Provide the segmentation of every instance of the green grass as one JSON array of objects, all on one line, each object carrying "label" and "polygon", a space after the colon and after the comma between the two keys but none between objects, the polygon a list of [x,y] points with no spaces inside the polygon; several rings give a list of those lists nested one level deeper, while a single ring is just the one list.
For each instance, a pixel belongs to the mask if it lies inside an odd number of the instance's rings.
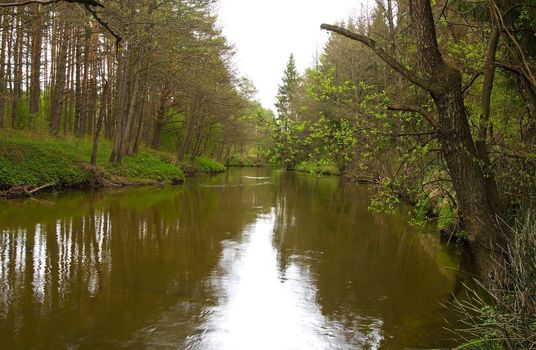
[{"label": "green grass", "polygon": [[[91,175],[84,169],[83,165],[89,163],[91,152],[91,141],[87,139],[68,138],[58,139],[39,136],[0,134],[0,187],[5,188],[17,185],[39,185],[52,182],[60,186],[80,186],[88,183]],[[122,164],[117,165],[108,163],[111,147],[110,142],[104,141],[99,146],[97,166],[107,174],[124,178],[130,182],[178,182],[184,180],[184,172],[170,161],[174,157],[160,157],[154,151],[142,149],[135,155],[124,157]]]},{"label": "green grass", "polygon": [[211,173],[220,173],[225,171],[226,167],[221,163],[211,159],[204,157],[197,157],[194,161],[192,165],[198,170],[202,172]]},{"label": "green grass", "polygon": [[341,173],[337,166],[332,162],[309,162],[305,161],[298,164],[295,168],[296,171],[306,172],[315,175],[340,175]]}]

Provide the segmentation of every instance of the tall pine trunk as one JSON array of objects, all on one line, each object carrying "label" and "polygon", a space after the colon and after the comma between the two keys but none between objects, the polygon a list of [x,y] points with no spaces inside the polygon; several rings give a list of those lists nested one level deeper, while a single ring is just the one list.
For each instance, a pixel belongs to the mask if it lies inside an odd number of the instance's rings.
[{"label": "tall pine trunk", "polygon": [[2,17],[2,34],[0,50],[0,129],[4,128],[4,119],[6,99],[5,97],[7,80],[6,77],[6,54],[7,44],[9,37],[10,33],[9,32],[10,14],[8,10],[3,10]]},{"label": "tall pine trunk", "polygon": [[31,65],[30,90],[30,99],[29,108],[30,118],[29,123],[30,128],[35,128],[35,120],[39,111],[41,90],[40,71],[41,73],[41,54],[42,48],[43,26],[43,22],[40,3],[33,5],[32,37],[31,46]]},{"label": "tall pine trunk", "polygon": [[23,69],[22,64],[22,49],[23,33],[21,20],[20,16],[22,15],[23,8],[19,8],[17,11],[17,15],[14,22],[15,40],[13,51],[13,80],[12,89],[11,112],[11,124],[12,128],[18,128],[19,124],[18,117],[18,106],[22,90],[22,73]]},{"label": "tall pine trunk", "polygon": [[61,117],[63,108],[64,96],[64,92],[66,76],[67,51],[68,45],[68,39],[64,35],[66,31],[64,22],[59,25],[60,37],[59,39],[60,43],[60,50],[58,55],[54,87],[51,96],[50,118],[51,120],[51,133],[55,136],[59,135],[61,127]]}]

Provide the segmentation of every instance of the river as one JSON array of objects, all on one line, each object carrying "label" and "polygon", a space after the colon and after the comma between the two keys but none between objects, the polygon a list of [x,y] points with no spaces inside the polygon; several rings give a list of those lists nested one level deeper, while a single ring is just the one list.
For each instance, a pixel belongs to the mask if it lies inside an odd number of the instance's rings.
[{"label": "river", "polygon": [[305,174],[266,169],[232,169],[219,176],[194,179],[181,186],[150,187],[45,195],[42,200],[0,201],[0,349],[180,349],[249,350],[450,348],[455,344],[444,320],[455,321],[457,316],[446,306],[453,293],[462,293],[462,283],[469,275],[460,272],[466,264],[459,251],[440,242],[433,227],[413,227],[409,225],[406,206],[392,215],[371,213],[368,209],[369,188],[359,185],[342,183],[335,177],[317,178]]}]

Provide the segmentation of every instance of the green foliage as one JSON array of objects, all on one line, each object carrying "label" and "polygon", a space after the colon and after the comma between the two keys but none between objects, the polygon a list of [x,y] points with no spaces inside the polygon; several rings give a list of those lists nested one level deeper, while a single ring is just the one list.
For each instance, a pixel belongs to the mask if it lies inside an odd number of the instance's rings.
[{"label": "green foliage", "polygon": [[134,155],[125,157],[121,164],[114,164],[106,162],[99,165],[111,174],[142,182],[146,181],[173,182],[182,182],[184,179],[184,175],[183,171],[173,164],[163,161],[149,152],[142,151]]},{"label": "green foliage", "polygon": [[280,118],[273,121],[267,125],[270,128],[273,139],[273,145],[269,152],[269,159],[271,163],[281,165],[291,170],[295,165],[306,158],[306,153],[305,149],[306,145],[303,141],[305,138],[307,121],[302,122],[286,118]]},{"label": "green foliage", "polygon": [[443,200],[439,206],[438,221],[437,223],[439,228],[445,230],[449,230],[453,229],[456,224],[457,212],[453,207],[452,203],[447,200]]},{"label": "green foliage", "polygon": [[204,157],[198,157],[194,160],[193,165],[194,167],[203,172],[210,173],[217,173],[224,172],[226,169],[225,165],[222,164],[214,160]]},{"label": "green foliage", "polygon": [[[91,142],[87,139],[66,139],[30,138],[26,135],[1,135],[0,140],[0,187],[5,188],[17,185],[40,185],[51,182],[61,186],[76,186],[88,184],[91,175],[84,169],[83,164],[88,162],[91,154]],[[107,174],[125,178],[129,181],[144,182],[156,181],[169,182],[176,182],[183,181],[184,175],[181,169],[172,164],[174,157],[170,155],[166,161],[152,151],[141,150],[138,154],[124,158],[122,164],[118,165],[109,164],[107,160],[111,149],[110,143],[102,142],[99,148],[97,166]]]},{"label": "green foliage", "polygon": [[340,175],[341,173],[339,169],[337,168],[336,164],[330,161],[326,160],[319,160],[321,161],[313,162],[303,161],[296,165],[295,170],[308,173],[316,176],[325,175]]},{"label": "green foliage", "polygon": [[291,53],[285,69],[281,84],[278,88],[278,93],[276,97],[276,106],[279,118],[289,118],[296,119],[296,114],[299,109],[295,101],[300,83],[301,79],[296,69],[295,59]]},{"label": "green foliage", "polygon": [[421,193],[421,195],[417,201],[414,205],[412,212],[412,217],[410,220],[411,224],[420,226],[424,225],[429,217],[429,214],[432,210],[432,205],[431,201],[426,193]]},{"label": "green foliage", "polygon": [[400,202],[400,197],[398,191],[397,181],[390,178],[383,178],[380,182],[378,189],[372,198],[369,205],[369,209],[377,212],[381,211],[390,213],[394,212],[394,211]]},{"label": "green foliage", "polygon": [[12,138],[0,137],[0,187],[5,188],[18,185],[41,185],[47,183],[55,183],[61,186],[79,185],[86,183],[89,179],[89,175],[79,167],[80,160],[76,153],[72,152],[72,148],[64,142],[58,141],[43,141],[18,138]]}]

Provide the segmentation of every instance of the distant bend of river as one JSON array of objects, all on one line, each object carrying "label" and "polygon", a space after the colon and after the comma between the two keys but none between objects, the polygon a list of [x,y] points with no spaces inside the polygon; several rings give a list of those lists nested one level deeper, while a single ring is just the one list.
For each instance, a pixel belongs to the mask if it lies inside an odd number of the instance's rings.
[{"label": "distant bend of river", "polygon": [[223,175],[192,180],[182,186],[132,188],[91,193],[75,192],[47,196],[41,201],[0,201],[0,349],[160,349],[269,350],[450,348],[455,345],[445,320],[456,323],[457,315],[445,307],[452,295],[463,293],[462,283],[468,279],[464,265],[470,265],[455,248],[441,244],[433,227],[412,227],[407,224],[407,207],[392,215],[368,212],[368,188],[357,185],[341,183],[337,177],[316,178],[305,174],[268,169],[231,169]]}]

